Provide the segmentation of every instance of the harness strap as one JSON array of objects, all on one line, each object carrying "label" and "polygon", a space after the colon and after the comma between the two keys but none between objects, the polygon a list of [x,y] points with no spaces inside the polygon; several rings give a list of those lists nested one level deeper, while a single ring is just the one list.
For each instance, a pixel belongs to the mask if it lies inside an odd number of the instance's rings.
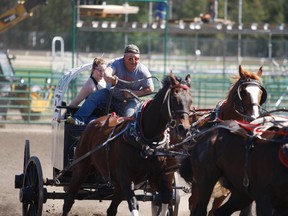
[{"label": "harness strap", "polygon": [[[108,176],[108,182],[111,182],[111,173],[109,160],[110,144],[109,146],[107,142],[106,149],[107,164]],[[110,139],[115,130],[118,125],[116,125],[113,129],[111,133],[109,135],[108,140]],[[124,131],[125,133],[125,128]]]},{"label": "harness strap", "polygon": [[250,184],[250,182],[248,174],[248,170],[249,158],[251,150],[254,148],[254,138],[253,136],[249,136],[248,142],[246,143],[245,147],[245,151],[244,168],[244,174],[243,183],[242,183],[246,190],[248,191],[248,188]]},{"label": "harness strap", "polygon": [[226,100],[221,100],[223,101],[219,101],[217,104],[215,109],[214,110],[215,115],[214,119],[211,120],[215,121],[219,121],[218,120],[223,118],[223,113],[222,115],[223,109],[223,108],[227,102]]}]

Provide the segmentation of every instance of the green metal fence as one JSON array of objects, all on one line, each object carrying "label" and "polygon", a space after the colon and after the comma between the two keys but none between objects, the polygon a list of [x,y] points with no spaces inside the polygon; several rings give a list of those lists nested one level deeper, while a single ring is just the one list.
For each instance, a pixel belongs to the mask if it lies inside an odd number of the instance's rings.
[{"label": "green metal fence", "polygon": [[[62,74],[58,73],[52,73],[49,71],[35,71],[19,69],[18,68],[16,77],[17,81],[12,86],[12,90],[9,95],[0,99],[0,124],[22,124],[26,123],[33,124],[50,124],[52,119],[53,111],[53,100],[54,88]],[[218,102],[226,98],[227,95],[232,82],[229,75],[202,73],[193,74],[192,75],[192,85],[191,90],[193,97],[193,106],[201,108],[214,108]],[[267,100],[263,107],[267,110],[273,110],[277,108],[288,107],[288,78],[285,76],[272,76],[263,75],[263,86],[267,89],[268,96]],[[72,86],[71,84],[64,99],[68,104],[75,96],[89,76],[89,72],[83,74],[74,81]],[[157,77],[161,80],[163,78],[163,74],[159,73],[154,73],[152,75]],[[177,74],[184,78],[186,74],[183,73]],[[157,90],[159,86],[155,81]]]}]

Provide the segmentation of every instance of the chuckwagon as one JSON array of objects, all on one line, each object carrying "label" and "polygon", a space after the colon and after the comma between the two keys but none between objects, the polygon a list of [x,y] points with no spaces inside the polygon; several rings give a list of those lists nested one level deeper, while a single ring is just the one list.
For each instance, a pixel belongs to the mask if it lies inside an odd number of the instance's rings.
[{"label": "chuckwagon", "polygon": [[[73,165],[75,149],[80,136],[86,127],[86,125],[73,125],[66,122],[67,117],[74,113],[76,109],[71,109],[66,103],[71,85],[75,88],[75,82],[91,70],[92,64],[87,64],[73,69],[63,75],[55,89],[54,96],[54,112],[52,122],[52,154],[53,178],[45,178],[42,172],[41,163],[37,156],[30,156],[30,147],[29,140],[26,139],[24,151],[24,160],[23,173],[15,176],[15,188],[20,189],[20,202],[22,203],[23,215],[41,215],[43,204],[49,199],[64,199],[72,174],[71,168]],[[114,192],[114,186],[96,171],[92,171],[82,184],[80,189],[74,199],[85,200],[111,200]],[[137,191],[136,196],[138,201],[149,201],[156,205],[159,195],[150,188],[145,180],[140,184],[134,185],[134,190]],[[184,188],[179,185],[177,174],[175,174],[173,182],[173,202],[172,207],[174,215],[178,216],[178,207],[180,199],[179,190]],[[63,187],[63,192],[54,191],[52,187]],[[51,186],[53,191],[48,191],[47,186]],[[171,215],[168,210],[167,215]]]}]

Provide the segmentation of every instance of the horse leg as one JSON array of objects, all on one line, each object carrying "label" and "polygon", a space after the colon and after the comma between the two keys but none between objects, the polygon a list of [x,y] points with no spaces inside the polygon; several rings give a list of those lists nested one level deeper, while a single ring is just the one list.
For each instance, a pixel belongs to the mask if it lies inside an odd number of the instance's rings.
[{"label": "horse leg", "polygon": [[253,216],[252,211],[252,202],[250,205],[243,209],[241,211],[239,215],[240,216]]},{"label": "horse leg", "polygon": [[[126,198],[127,199],[128,207],[130,211],[132,216],[139,216],[139,210],[138,212],[139,207],[138,202],[136,198],[135,194],[133,190],[132,182],[127,180],[128,179],[122,179],[121,189],[123,194]],[[123,176],[127,176],[125,175],[123,174]]]},{"label": "horse leg", "polygon": [[122,201],[124,198],[121,190],[120,187],[115,187],[114,194],[112,201],[108,209],[107,210],[107,216],[115,216],[117,213],[117,209],[119,205]]},{"label": "horse leg", "polygon": [[207,215],[207,207],[210,200],[211,195],[216,181],[210,182],[205,181],[207,180],[201,180],[203,181],[195,182],[192,185],[192,194],[190,198],[189,197],[190,211],[190,216],[198,216]]},{"label": "horse leg", "polygon": [[[165,203],[160,204],[154,201],[155,202],[151,202],[151,206],[152,216],[166,216],[168,211],[169,205],[170,204],[163,204]],[[169,210],[170,215],[174,216],[173,209],[172,207],[171,207]],[[172,206],[172,203],[171,205]]]},{"label": "horse leg", "polygon": [[238,211],[245,208],[251,204],[253,200],[246,195],[233,191],[231,191],[231,194],[227,202],[221,206],[217,209],[216,210],[214,215],[217,216],[226,216],[230,215],[236,211]]},{"label": "horse leg", "polygon": [[160,191],[161,199],[162,203],[161,212],[160,216],[166,216],[168,210],[168,206],[171,202],[172,203],[173,192],[172,189],[172,184],[173,180],[169,181],[169,178],[163,173],[160,184]]},{"label": "horse leg", "polygon": [[82,183],[86,177],[89,171],[89,165],[86,165],[88,164],[82,162],[75,165],[74,165],[70,182],[69,187],[64,200],[63,211],[62,216],[64,216],[68,215],[68,214],[71,209],[73,204],[74,204],[74,197],[75,195],[78,191]]},{"label": "horse leg", "polygon": [[173,195],[172,186],[174,178],[174,173],[170,174],[167,175],[163,172],[160,179],[155,180],[154,186],[159,193],[155,193],[155,197],[156,197],[155,201],[151,203],[152,216],[166,216],[169,208],[169,213],[174,216],[172,205],[172,201]]},{"label": "horse leg", "polygon": [[159,193],[155,192],[154,197],[154,199],[151,203],[151,210],[152,216],[158,216],[160,214],[161,210],[160,196]]},{"label": "horse leg", "polygon": [[273,216],[279,216],[288,215],[288,211],[287,206],[285,206],[279,207],[281,206],[277,207],[278,208],[274,209]]},{"label": "horse leg", "polygon": [[209,211],[208,216],[213,216],[216,210],[217,209],[218,209],[227,197],[228,196],[224,196],[223,194],[223,196],[215,198],[213,201],[211,210]]},{"label": "horse leg", "polygon": [[135,195],[133,191],[133,196],[131,198],[127,199],[128,204],[129,208],[130,211],[132,216],[139,216],[139,206]]},{"label": "horse leg", "polygon": [[257,216],[269,216],[273,215],[273,207],[271,203],[271,199],[269,197],[261,196],[260,198],[256,198],[255,200],[256,204],[256,212]]}]

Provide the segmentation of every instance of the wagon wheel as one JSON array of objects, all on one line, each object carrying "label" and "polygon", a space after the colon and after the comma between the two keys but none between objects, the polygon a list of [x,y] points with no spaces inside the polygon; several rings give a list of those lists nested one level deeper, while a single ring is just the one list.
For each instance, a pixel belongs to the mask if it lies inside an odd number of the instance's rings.
[{"label": "wagon wheel", "polygon": [[23,184],[22,186],[23,182],[24,176],[26,164],[27,164],[29,159],[30,159],[30,147],[29,140],[27,140],[25,141],[24,156],[23,171],[24,172],[18,175],[15,175],[15,188],[20,188],[18,189],[22,188]]},{"label": "wagon wheel", "polygon": [[23,165],[24,163],[23,169],[23,173],[25,173],[25,168],[27,164],[29,159],[30,159],[30,144],[29,140],[27,140],[25,141],[24,156],[24,161]]},{"label": "wagon wheel", "polygon": [[[178,173],[175,172],[174,175],[174,179],[172,187],[173,187],[173,201],[172,206],[170,206],[168,207],[168,211],[166,215],[166,216],[170,216],[175,215],[173,216],[178,216],[179,205],[180,201],[180,196],[179,191],[177,187],[178,184],[179,186],[179,180]],[[161,204],[157,203],[157,198],[153,201],[151,203],[152,214],[153,216],[157,216],[160,214],[161,208]],[[157,197],[157,194],[153,194],[156,196]]]},{"label": "wagon wheel", "polygon": [[22,203],[22,215],[25,216],[41,216],[44,199],[43,180],[42,170],[40,162],[38,158],[33,156],[28,161],[25,168],[23,183],[23,187],[20,190],[20,200]]}]

